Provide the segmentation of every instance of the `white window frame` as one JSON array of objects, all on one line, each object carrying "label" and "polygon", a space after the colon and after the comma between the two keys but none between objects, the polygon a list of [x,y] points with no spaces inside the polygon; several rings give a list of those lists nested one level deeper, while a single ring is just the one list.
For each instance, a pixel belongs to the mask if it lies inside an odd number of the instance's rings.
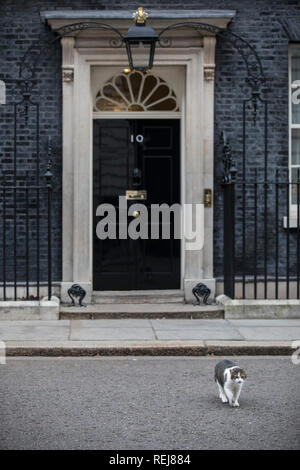
[{"label": "white window frame", "polygon": [[[288,67],[289,69],[289,177],[292,182],[292,169],[296,168],[300,169],[300,165],[292,165],[292,129],[300,129],[300,124],[293,124],[292,119],[292,94],[296,89],[300,87],[300,85],[293,85],[291,80],[292,76],[292,49],[299,49],[299,55],[300,53],[300,43],[290,44],[289,49]],[[292,186],[291,184],[290,201],[290,216],[292,220],[290,220],[290,228],[297,226],[297,204],[292,204]]]},{"label": "white window frame", "polygon": [[0,103],[1,105],[5,105],[6,103],[6,86],[4,81],[2,80],[0,80]]}]

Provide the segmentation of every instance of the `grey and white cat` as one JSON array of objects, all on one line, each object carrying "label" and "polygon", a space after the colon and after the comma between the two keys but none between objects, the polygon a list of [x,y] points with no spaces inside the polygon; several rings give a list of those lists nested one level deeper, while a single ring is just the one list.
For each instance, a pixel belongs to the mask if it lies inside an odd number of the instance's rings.
[{"label": "grey and white cat", "polygon": [[230,406],[235,407],[239,406],[238,400],[241,392],[242,387],[247,376],[245,370],[241,368],[235,364],[231,361],[227,360],[222,360],[216,365],[215,370],[215,380],[217,384],[219,391],[219,396],[222,402],[225,403],[229,402]]}]

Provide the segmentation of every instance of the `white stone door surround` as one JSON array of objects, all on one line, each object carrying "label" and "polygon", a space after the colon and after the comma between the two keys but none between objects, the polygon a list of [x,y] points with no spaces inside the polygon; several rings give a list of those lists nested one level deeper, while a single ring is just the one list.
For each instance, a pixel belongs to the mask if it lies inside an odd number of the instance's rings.
[{"label": "white stone door surround", "polygon": [[[67,290],[73,283],[79,283],[87,292],[87,302],[91,300],[93,271],[92,252],[93,235],[92,198],[93,183],[92,172],[93,155],[92,150],[92,123],[93,115],[91,85],[91,66],[100,66],[119,65],[120,69],[127,65],[127,57],[124,48],[108,47],[108,33],[100,29],[94,29],[73,33],[62,38],[63,110],[63,247],[62,258],[63,274],[61,288],[62,301],[68,301]],[[156,49],[155,66],[183,66],[185,70],[185,95],[182,119],[185,134],[181,168],[183,185],[182,202],[192,204],[203,203],[204,189],[208,188],[213,191],[214,159],[214,98],[215,36],[211,34],[205,36],[190,28],[171,31],[168,35],[170,42],[168,47]],[[213,205],[205,210],[204,219],[204,246],[202,250],[192,251],[182,250],[182,287],[186,301],[193,301],[192,288],[199,282],[203,282],[211,289],[213,296],[215,291],[215,281],[213,277]],[[108,23],[119,28],[124,34],[132,23],[130,12],[64,11],[58,10],[51,12],[44,12],[43,15],[53,29],[66,25],[89,19]],[[150,13],[151,26],[158,31],[169,24],[173,24],[180,21],[200,21],[225,28],[236,12],[230,11],[201,11],[176,10],[165,12],[157,10]]]}]

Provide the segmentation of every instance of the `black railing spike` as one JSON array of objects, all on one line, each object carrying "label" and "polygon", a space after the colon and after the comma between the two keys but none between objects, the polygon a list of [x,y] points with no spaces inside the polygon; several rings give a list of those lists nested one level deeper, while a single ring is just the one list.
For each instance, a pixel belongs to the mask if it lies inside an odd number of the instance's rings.
[{"label": "black railing spike", "polygon": [[47,186],[51,186],[53,174],[51,171],[52,166],[52,162],[49,158],[46,171],[44,175],[46,179],[47,185]]},{"label": "black railing spike", "polygon": [[51,136],[48,136],[48,148],[47,146],[48,154],[48,159],[51,160],[52,158],[52,141]]},{"label": "black railing spike", "polygon": [[223,184],[231,184],[235,182],[237,171],[234,160],[233,160],[231,152],[231,147],[229,143],[229,141],[224,130],[221,134],[221,139],[223,146],[223,166],[224,164],[223,181],[222,179]]}]

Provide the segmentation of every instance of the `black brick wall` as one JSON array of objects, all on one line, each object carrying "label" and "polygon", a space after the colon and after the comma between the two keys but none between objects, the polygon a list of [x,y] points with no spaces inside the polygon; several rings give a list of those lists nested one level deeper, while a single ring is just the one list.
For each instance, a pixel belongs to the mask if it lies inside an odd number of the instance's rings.
[{"label": "black brick wall", "polygon": [[[282,24],[292,19],[294,31],[298,21],[300,30],[300,3],[296,0],[219,0],[212,1],[190,0],[183,4],[177,0],[143,2],[143,8],[180,9],[232,9],[237,11],[236,17],[230,26],[230,30],[246,39],[254,46],[262,62],[267,80],[264,93],[270,103],[268,115],[269,127],[269,174],[273,175],[276,168],[281,169],[283,175],[288,163],[288,50],[289,38]],[[7,106],[0,105],[1,120],[0,129],[0,171],[5,173],[8,180],[13,178],[13,99],[16,95],[10,80],[17,77],[19,63],[27,48],[41,36],[44,41],[53,36],[40,20],[40,11],[50,9],[136,9],[138,3],[112,0],[106,1],[55,0],[51,1],[0,0],[0,79],[7,81],[8,91]],[[225,130],[230,140],[233,154],[237,167],[241,171],[242,139],[242,101],[249,96],[249,89],[245,84],[246,72],[242,59],[227,42],[218,40],[216,55],[217,62],[215,92],[215,189],[214,200],[215,218],[214,243],[215,275],[220,277],[222,273],[223,236],[222,231],[222,193],[220,185],[222,173],[222,148],[219,141],[221,131]],[[58,44],[52,46],[46,44],[37,74],[37,91],[32,97],[40,104],[40,173],[44,173],[47,163],[47,139],[50,134],[54,143],[53,178],[54,185],[53,208],[53,258],[54,280],[61,280],[61,109],[60,48]],[[17,178],[21,183],[28,172],[29,181],[35,182],[36,171],[35,124],[34,107],[31,106],[29,131],[19,121]],[[249,121],[247,131],[249,177],[253,178],[253,169],[263,167],[263,124],[261,111],[259,107],[256,127]],[[238,261],[237,266],[241,267],[241,212],[238,206],[236,234]],[[269,227],[270,241],[273,235],[272,218],[274,211],[274,194],[269,199]],[[284,275],[284,256],[285,234],[282,229],[280,234],[282,275]],[[247,247],[251,249],[252,231],[250,225],[247,230]],[[269,265],[272,272],[273,256],[270,250]],[[296,268],[292,246],[292,269]],[[251,215],[251,193],[247,199]],[[43,254],[46,249],[45,236],[42,243]],[[261,236],[259,246],[262,251],[263,240]],[[252,266],[248,259],[248,268],[251,273]],[[263,215],[263,208],[260,204],[259,213]],[[285,209],[281,207],[281,217]],[[291,240],[294,235],[291,231]]]}]

